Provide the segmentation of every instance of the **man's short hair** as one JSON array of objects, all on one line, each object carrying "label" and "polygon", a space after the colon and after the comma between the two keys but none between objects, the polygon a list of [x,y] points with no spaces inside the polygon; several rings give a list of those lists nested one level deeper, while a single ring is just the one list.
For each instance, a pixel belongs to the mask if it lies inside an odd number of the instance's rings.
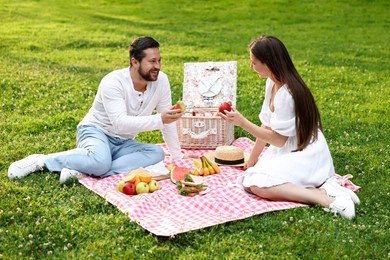
[{"label": "man's short hair", "polygon": [[131,58],[133,57],[140,62],[144,58],[146,54],[145,54],[144,50],[150,48],[159,48],[160,44],[155,40],[152,37],[144,36],[136,39],[131,43],[129,47],[130,65],[131,67]]}]

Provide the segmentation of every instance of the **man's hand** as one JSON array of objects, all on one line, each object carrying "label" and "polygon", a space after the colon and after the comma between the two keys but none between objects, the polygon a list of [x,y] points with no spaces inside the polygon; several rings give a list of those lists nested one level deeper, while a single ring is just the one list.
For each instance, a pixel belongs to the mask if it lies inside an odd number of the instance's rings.
[{"label": "man's hand", "polygon": [[181,117],[184,113],[181,112],[181,109],[176,109],[175,106],[172,106],[170,109],[165,111],[161,113],[162,122],[165,124],[169,124],[176,121],[177,120]]}]

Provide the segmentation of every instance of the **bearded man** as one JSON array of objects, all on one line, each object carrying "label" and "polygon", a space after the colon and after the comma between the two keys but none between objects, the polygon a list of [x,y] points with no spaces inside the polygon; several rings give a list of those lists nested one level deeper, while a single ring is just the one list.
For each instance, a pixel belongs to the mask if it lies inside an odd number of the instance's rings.
[{"label": "bearded man", "polygon": [[167,75],[160,71],[161,66],[160,45],[157,41],[150,37],[141,37],[134,40],[129,47],[130,67],[113,71],[105,76],[101,81],[91,108],[82,121],[78,124],[76,140],[77,148],[67,151],[50,154],[34,154],[27,157],[10,165],[8,172],[9,179],[22,178],[32,173],[46,169],[53,172],[60,172],[60,183],[64,183],[68,180],[74,178],[79,179],[88,176],[98,177],[102,178],[121,173],[127,173],[134,169],[159,163],[163,160],[165,155],[163,149],[155,144],[147,144],[139,142],[134,139],[138,133],[160,129],[171,154],[173,160],[179,160],[183,158],[179,143],[175,120],[179,119],[183,114],[180,109],[175,109],[172,103],[170,84]]}]

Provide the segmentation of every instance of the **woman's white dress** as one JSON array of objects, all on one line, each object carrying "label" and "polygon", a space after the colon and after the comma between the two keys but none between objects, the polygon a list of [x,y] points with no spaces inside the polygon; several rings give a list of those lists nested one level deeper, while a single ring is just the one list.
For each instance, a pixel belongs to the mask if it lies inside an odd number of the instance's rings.
[{"label": "woman's white dress", "polygon": [[270,101],[274,82],[267,78],[265,94],[265,99],[259,116],[262,124],[269,127],[281,135],[289,136],[284,146],[280,148],[270,145],[260,158],[256,165],[247,169],[244,175],[243,184],[244,187],[256,186],[261,187],[269,187],[286,183],[291,183],[305,187],[318,187],[327,179],[334,176],[334,168],[332,158],[326,141],[323,133],[319,131],[317,140],[313,140],[303,151],[291,152],[297,148],[297,140],[295,124],[295,120],[294,101],[286,85],[282,86],[277,92],[274,98],[274,113],[270,109]]}]

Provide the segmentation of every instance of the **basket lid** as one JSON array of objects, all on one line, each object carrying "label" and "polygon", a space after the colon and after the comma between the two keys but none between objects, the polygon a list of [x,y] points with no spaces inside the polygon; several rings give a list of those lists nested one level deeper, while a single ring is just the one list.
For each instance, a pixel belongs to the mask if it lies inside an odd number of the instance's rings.
[{"label": "basket lid", "polygon": [[200,62],[184,63],[183,99],[183,101],[188,108],[217,107],[224,102],[230,101],[235,107],[236,103],[237,68],[237,61],[229,61],[227,62]]}]

